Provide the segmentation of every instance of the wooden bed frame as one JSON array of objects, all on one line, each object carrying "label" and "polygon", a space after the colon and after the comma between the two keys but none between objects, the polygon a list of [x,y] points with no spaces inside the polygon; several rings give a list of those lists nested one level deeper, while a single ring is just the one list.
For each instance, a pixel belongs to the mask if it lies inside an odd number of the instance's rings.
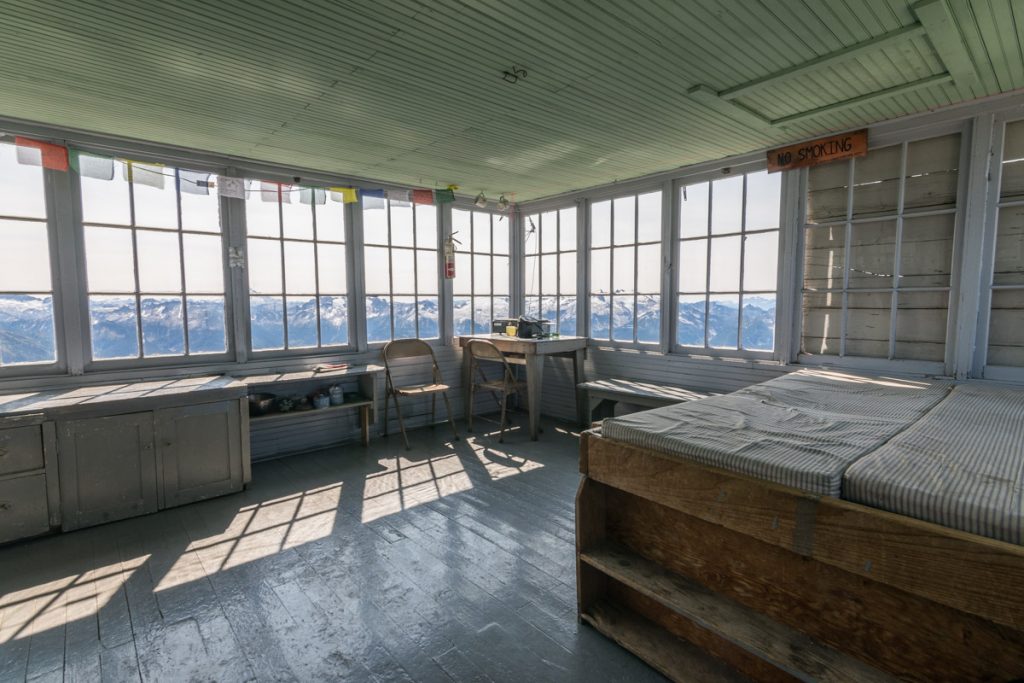
[{"label": "wooden bed frame", "polygon": [[578,616],[674,680],[700,680],[710,676],[695,669],[708,661],[707,653],[756,680],[1011,680],[1024,677],[1024,548],[834,498],[818,496],[609,439],[592,429],[581,436],[581,482],[576,500]]}]

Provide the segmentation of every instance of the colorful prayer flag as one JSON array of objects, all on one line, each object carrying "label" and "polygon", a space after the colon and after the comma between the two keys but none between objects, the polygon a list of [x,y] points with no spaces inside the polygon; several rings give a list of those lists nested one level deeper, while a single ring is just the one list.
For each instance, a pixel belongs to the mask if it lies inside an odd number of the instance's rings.
[{"label": "colorful prayer flag", "polygon": [[454,191],[450,189],[444,189],[442,190],[435,190],[434,195],[435,201],[439,204],[451,203],[455,201]]},{"label": "colorful prayer flag", "polygon": [[[30,148],[38,150],[40,154],[40,164],[46,169],[66,172],[69,168],[69,159],[68,150],[65,146],[18,136],[15,136],[15,145],[19,148]],[[24,163],[21,155],[19,155],[18,163]],[[35,155],[26,155],[27,159]],[[34,163],[34,159],[27,163]]]},{"label": "colorful prayer flag", "polygon": [[385,198],[385,191],[382,189],[362,189],[358,191],[362,198],[372,197],[375,198]]},{"label": "colorful prayer flag", "polygon": [[271,203],[277,203],[281,197],[281,185],[278,183],[264,181],[260,181],[260,194],[262,202]]},{"label": "colorful prayer flag", "polygon": [[112,181],[114,177],[114,158],[83,153],[78,150],[70,150],[69,159],[70,167],[84,177],[107,181]]},{"label": "colorful prayer flag", "polygon": [[432,190],[428,189],[414,189],[412,192],[412,200],[414,204],[419,204],[434,205],[434,194]]},{"label": "colorful prayer flag", "polygon": [[180,183],[180,191],[185,194],[202,195],[206,196],[210,194],[210,188],[214,187],[214,183],[210,181],[211,174],[186,170],[179,170],[178,175]]},{"label": "colorful prayer flag", "polygon": [[333,187],[328,188],[332,194],[332,199],[346,203],[353,203],[358,202],[358,194],[356,188]]},{"label": "colorful prayer flag", "polygon": [[240,178],[222,176],[218,176],[217,182],[218,196],[240,199],[245,199],[245,183],[244,179]]},{"label": "colorful prayer flag", "polygon": [[128,160],[124,160],[124,165],[122,171],[124,179],[136,185],[142,185],[156,188],[162,190],[165,184],[165,175],[161,169],[163,164],[150,164]]}]

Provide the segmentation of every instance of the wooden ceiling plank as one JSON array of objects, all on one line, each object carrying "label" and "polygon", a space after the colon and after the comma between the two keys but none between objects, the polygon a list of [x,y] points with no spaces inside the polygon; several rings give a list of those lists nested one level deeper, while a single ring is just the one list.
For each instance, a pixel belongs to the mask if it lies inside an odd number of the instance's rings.
[{"label": "wooden ceiling plank", "polygon": [[913,5],[912,9],[925,29],[932,44],[957,86],[966,89],[973,89],[978,79],[974,65],[961,34],[945,0],[923,0]]}]

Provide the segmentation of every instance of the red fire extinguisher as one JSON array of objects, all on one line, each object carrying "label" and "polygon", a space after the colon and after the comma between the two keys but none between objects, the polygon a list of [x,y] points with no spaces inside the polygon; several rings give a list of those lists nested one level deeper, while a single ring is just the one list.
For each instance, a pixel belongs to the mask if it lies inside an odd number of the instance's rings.
[{"label": "red fire extinguisher", "polygon": [[455,258],[456,244],[462,244],[453,237],[458,232],[454,232],[449,235],[444,244],[444,275],[445,279],[454,279],[455,275]]}]

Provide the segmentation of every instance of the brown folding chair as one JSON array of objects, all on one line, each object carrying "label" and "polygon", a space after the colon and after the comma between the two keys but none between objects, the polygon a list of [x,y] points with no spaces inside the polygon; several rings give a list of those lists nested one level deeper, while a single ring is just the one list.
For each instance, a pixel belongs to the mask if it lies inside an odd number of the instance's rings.
[{"label": "brown folding chair", "polygon": [[[481,389],[489,391],[498,403],[501,411],[499,442],[503,442],[504,433],[507,426],[507,405],[509,396],[526,389],[526,382],[517,379],[510,364],[510,360],[493,342],[474,338],[468,342],[464,350],[471,355],[469,405],[467,412],[467,429],[472,432],[474,398],[476,390]],[[487,364],[500,364],[503,369],[501,378],[491,380],[487,378],[482,367]],[[479,374],[479,380],[473,378]]]},{"label": "brown folding chair", "polygon": [[[448,416],[448,421],[451,426],[455,441],[459,438],[453,419],[449,400],[446,393],[450,387],[443,382],[435,354],[429,344],[419,339],[401,339],[391,341],[385,345],[382,352],[386,373],[386,390],[384,412],[384,425],[383,436],[387,436],[388,414],[388,399],[393,399],[406,450],[410,449],[399,404],[399,397],[431,396],[431,425],[433,426],[436,416],[436,396],[440,393],[444,401]],[[400,386],[395,386],[390,364],[394,359],[429,356],[432,363],[432,381],[428,383],[412,384]]]}]

